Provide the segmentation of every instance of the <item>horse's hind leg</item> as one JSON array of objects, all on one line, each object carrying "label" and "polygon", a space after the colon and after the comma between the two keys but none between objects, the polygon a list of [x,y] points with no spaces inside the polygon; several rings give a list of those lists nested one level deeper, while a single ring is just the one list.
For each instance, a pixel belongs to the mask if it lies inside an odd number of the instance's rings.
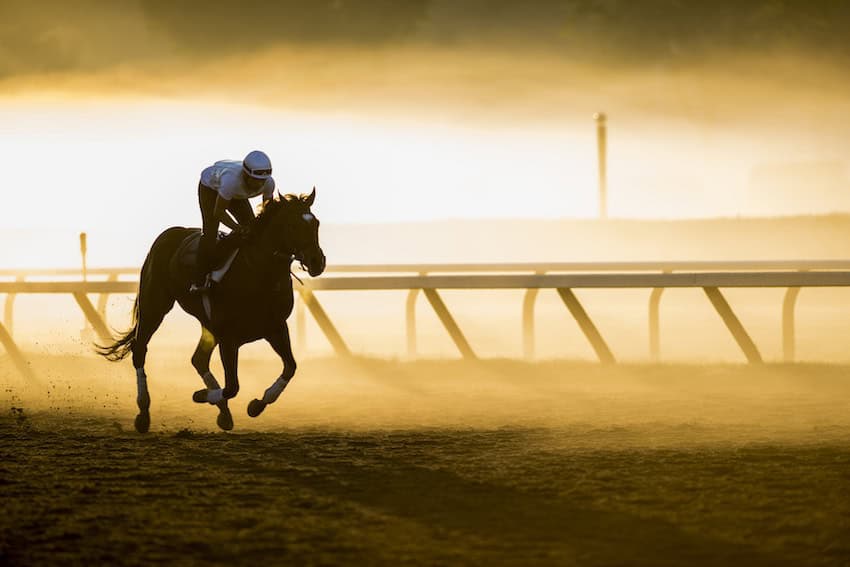
[{"label": "horse's hind leg", "polygon": [[150,398],[147,383],[147,376],[144,369],[147,351],[147,346],[153,334],[157,330],[165,316],[173,306],[174,300],[165,296],[156,296],[150,297],[142,287],[139,294],[138,321],[136,328],[136,335],[132,350],[132,359],[137,378],[137,404],[139,408],[139,413],[135,420],[135,427],[138,432],[145,433],[150,429]]},{"label": "horse's hind leg", "polygon": [[[210,371],[209,365],[213,350],[218,342],[214,335],[207,329],[202,326],[202,334],[191,360],[193,366],[201,377],[206,387],[194,393],[193,400],[206,404],[209,391],[222,389],[217,380]],[[220,412],[216,422],[221,429],[228,431],[233,428],[233,419],[226,399],[223,399],[216,404]]]},{"label": "horse's hind leg", "polygon": [[294,375],[296,370],[296,363],[292,351],[288,325],[284,322],[282,328],[276,332],[266,337],[266,339],[278,355],[280,356],[284,366],[280,375],[270,387],[265,391],[262,399],[255,399],[250,402],[247,409],[249,416],[256,417],[264,410],[267,405],[275,402],[282,393]]}]

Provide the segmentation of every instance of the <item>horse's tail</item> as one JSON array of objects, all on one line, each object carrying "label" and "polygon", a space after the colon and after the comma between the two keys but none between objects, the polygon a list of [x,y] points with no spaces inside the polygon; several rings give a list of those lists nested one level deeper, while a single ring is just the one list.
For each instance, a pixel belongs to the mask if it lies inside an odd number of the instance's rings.
[{"label": "horse's tail", "polygon": [[[175,252],[183,240],[194,232],[201,232],[197,229],[189,229],[182,227],[171,227],[162,232],[155,240],[142,265],[139,277],[139,291],[135,300],[132,312],[132,324],[129,330],[118,335],[111,344],[103,345],[95,344],[95,352],[111,361],[120,361],[132,353],[139,335],[139,330],[141,303],[145,305],[145,320],[149,322],[155,319],[158,309],[160,320],[171,308],[175,300],[167,289],[169,266]],[[156,329],[157,323],[153,330],[142,328],[143,340],[149,340],[148,332],[152,333]]]},{"label": "horse's tail", "polygon": [[135,343],[137,329],[139,318],[139,297],[137,296],[133,306],[132,319],[132,327],[127,331],[121,334],[115,339],[113,343],[106,345],[95,344],[95,351],[100,355],[111,361],[119,361],[131,354]]}]

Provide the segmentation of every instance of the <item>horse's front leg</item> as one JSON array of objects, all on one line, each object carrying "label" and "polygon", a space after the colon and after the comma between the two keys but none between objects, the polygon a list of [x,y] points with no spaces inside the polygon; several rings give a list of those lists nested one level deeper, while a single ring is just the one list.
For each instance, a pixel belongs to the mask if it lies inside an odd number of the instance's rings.
[{"label": "horse's front leg", "polygon": [[292,352],[289,331],[285,321],[281,328],[265,337],[276,353],[280,356],[283,363],[283,369],[280,375],[265,392],[262,399],[253,399],[248,406],[248,415],[255,418],[264,410],[267,405],[276,401],[293,377],[296,370],[296,363]]},{"label": "horse's front leg", "polygon": [[238,344],[229,340],[222,340],[219,345],[219,352],[225,374],[225,385],[224,389],[216,388],[201,390],[195,393],[193,399],[198,402],[206,402],[217,406],[221,401],[230,399],[236,396],[239,390],[239,386],[237,370],[238,364]]},{"label": "horse's front leg", "polygon": [[[197,403],[207,403],[208,390],[221,390],[221,387],[209,368],[209,364],[212,353],[218,343],[214,335],[207,329],[202,326],[202,334],[191,360],[192,364],[204,382],[205,388],[194,393],[193,398]],[[233,419],[226,398],[217,403],[219,410],[217,421],[218,426],[224,430],[231,430],[233,426]]]}]

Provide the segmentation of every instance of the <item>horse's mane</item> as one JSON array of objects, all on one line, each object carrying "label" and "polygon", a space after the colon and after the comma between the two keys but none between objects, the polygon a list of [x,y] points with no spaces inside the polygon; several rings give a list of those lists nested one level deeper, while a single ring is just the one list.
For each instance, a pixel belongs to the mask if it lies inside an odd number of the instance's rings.
[{"label": "horse's mane", "polygon": [[274,198],[261,204],[255,222],[255,226],[258,232],[262,232],[277,213],[287,207],[290,203],[302,201],[302,196],[291,194],[286,194],[282,196]]}]

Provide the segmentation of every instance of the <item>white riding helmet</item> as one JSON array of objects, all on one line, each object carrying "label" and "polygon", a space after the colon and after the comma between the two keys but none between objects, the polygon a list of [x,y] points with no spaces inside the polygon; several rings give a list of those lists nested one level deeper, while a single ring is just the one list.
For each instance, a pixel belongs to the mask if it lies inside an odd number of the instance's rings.
[{"label": "white riding helmet", "polygon": [[243,161],[243,170],[251,177],[258,179],[266,179],[270,177],[272,172],[272,166],[269,157],[263,151],[254,150],[247,154]]}]

